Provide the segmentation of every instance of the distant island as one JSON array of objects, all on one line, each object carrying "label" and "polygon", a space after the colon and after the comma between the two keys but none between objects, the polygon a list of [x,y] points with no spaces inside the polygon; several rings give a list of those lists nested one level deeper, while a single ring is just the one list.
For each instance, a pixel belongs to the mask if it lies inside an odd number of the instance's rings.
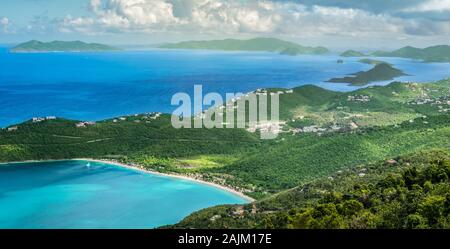
[{"label": "distant island", "polygon": [[393,67],[389,64],[385,63],[375,64],[375,67],[368,71],[359,72],[347,77],[330,79],[328,82],[337,83],[349,83],[356,86],[362,86],[368,84],[372,82],[390,80],[392,80],[397,77],[406,75],[400,70]]},{"label": "distant island", "polygon": [[429,47],[422,49],[409,46],[390,52],[378,51],[372,53],[373,56],[384,57],[395,57],[408,58],[422,60],[426,62],[450,62],[450,46],[446,45],[440,45],[436,46]]},{"label": "distant island", "polygon": [[87,52],[110,51],[117,51],[121,49],[110,46],[102,44],[94,43],[87,43],[80,41],[60,41],[44,42],[33,40],[18,45],[10,49],[11,52]]},{"label": "distant island", "polygon": [[366,58],[364,59],[362,59],[358,60],[358,62],[371,65],[376,65],[384,63],[389,64],[389,63],[379,60],[372,59]]},{"label": "distant island", "polygon": [[189,41],[177,43],[169,43],[159,46],[159,48],[172,49],[196,49],[213,50],[236,51],[258,51],[279,52],[286,55],[311,54],[324,54],[329,52],[328,48],[320,47],[309,47],[300,45],[295,43],[274,38],[255,38],[253,39],[245,40],[231,39],[204,41]]},{"label": "distant island", "polygon": [[365,54],[354,50],[348,50],[344,52],[339,56],[344,57],[362,57],[366,56]]}]

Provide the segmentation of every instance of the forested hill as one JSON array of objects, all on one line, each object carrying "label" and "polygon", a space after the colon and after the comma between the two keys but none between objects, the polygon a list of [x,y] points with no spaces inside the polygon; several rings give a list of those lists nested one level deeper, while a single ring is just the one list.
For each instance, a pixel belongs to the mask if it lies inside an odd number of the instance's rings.
[{"label": "forested hill", "polygon": [[382,57],[401,57],[406,58],[417,59],[422,60],[426,62],[450,62],[450,46],[446,45],[437,45],[439,46],[434,46],[421,49],[409,46],[390,52],[378,51],[375,52],[371,55]]},{"label": "forested hill", "polygon": [[395,83],[382,87],[371,87],[351,92],[335,92],[312,86],[304,86],[293,89],[259,89],[256,94],[280,93],[280,114],[282,131],[275,140],[261,140],[257,129],[173,129],[169,116],[152,113],[119,117],[94,123],[67,120],[59,118],[36,118],[25,123],[8,127],[0,131],[0,162],[40,159],[103,158],[136,164],[155,171],[182,174],[232,187],[255,198],[260,199],[345,169],[426,149],[440,149],[449,147],[450,135],[449,79],[427,84]]},{"label": "forested hill", "polygon": [[375,66],[371,69],[367,71],[359,72],[347,77],[330,79],[328,82],[339,83],[349,83],[352,85],[358,85],[356,86],[366,85],[372,82],[391,80],[395,79],[397,77],[407,75],[400,70],[387,63],[377,63],[373,60],[367,61],[368,60],[363,60],[360,62],[374,64]]},{"label": "forested hill", "polygon": [[182,228],[186,229],[195,228],[261,228],[342,229],[363,229],[374,228],[403,229],[450,228],[450,150],[419,152],[369,164],[360,165],[354,168],[336,172],[330,176],[318,179],[312,182],[284,192],[258,202],[247,205],[229,205],[210,208],[194,213],[179,223],[166,228]]},{"label": "forested hill", "polygon": [[237,51],[258,51],[279,52],[288,53],[292,55],[301,54],[323,54],[329,52],[328,49],[321,47],[306,47],[295,43],[274,38],[253,38],[255,39],[243,40],[232,39],[203,41],[189,41],[177,43],[170,43],[161,45],[160,48],[175,49],[197,49],[214,50]]}]

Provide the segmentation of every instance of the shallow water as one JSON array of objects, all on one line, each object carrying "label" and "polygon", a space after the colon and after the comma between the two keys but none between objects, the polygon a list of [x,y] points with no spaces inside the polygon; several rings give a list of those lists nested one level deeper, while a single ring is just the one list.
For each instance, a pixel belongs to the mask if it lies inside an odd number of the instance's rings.
[{"label": "shallow water", "polygon": [[[218,92],[222,94],[229,92],[249,92],[258,88],[279,87],[289,88],[312,83],[332,90],[349,91],[357,88],[341,84],[324,83],[328,79],[368,69],[372,66],[356,62],[360,58],[346,58],[344,64],[335,63],[339,57],[334,55],[320,56],[285,56],[274,53],[258,52],[227,52],[205,51],[163,50],[96,53],[9,53],[5,47],[0,49],[0,127],[22,122],[36,116],[55,116],[81,120],[99,120],[129,114],[159,111],[169,113],[176,108],[170,105],[172,95],[178,92],[193,93],[193,84],[202,84],[205,92]],[[406,59],[390,58],[383,58],[412,76],[399,77],[400,80],[425,82],[450,77],[450,63],[422,63]],[[378,82],[383,85],[389,82]]]},{"label": "shallow water", "polygon": [[189,214],[200,209],[221,204],[235,204],[246,203],[244,199],[234,194],[208,185],[186,180],[150,174],[101,163],[92,163],[89,168],[86,161],[63,161],[59,162],[31,163],[0,165],[0,228],[36,228],[40,229],[61,228],[150,228],[176,223]]}]

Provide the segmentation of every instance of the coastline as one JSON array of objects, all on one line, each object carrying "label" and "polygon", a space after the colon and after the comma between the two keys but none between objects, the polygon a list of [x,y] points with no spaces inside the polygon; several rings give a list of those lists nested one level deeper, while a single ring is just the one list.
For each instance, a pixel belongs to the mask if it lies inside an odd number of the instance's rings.
[{"label": "coastline", "polygon": [[87,161],[106,164],[131,170],[139,171],[144,173],[167,177],[171,178],[175,178],[183,180],[191,181],[202,184],[208,185],[215,188],[231,193],[244,199],[250,203],[254,202],[256,200],[248,196],[243,193],[228,187],[214,183],[198,179],[184,175],[163,173],[158,172],[139,167],[126,164],[110,160],[95,159],[89,158],[76,158],[72,159],[68,159],[32,160],[21,161],[7,162],[1,162],[0,165],[12,164],[33,163],[55,162],[74,161]]}]

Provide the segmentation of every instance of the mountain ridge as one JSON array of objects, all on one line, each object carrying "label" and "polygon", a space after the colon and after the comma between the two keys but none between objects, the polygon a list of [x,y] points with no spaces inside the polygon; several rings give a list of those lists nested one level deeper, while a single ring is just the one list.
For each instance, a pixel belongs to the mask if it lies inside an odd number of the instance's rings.
[{"label": "mountain ridge", "polygon": [[291,55],[304,54],[322,54],[327,53],[330,51],[323,47],[307,47],[293,42],[281,40],[276,38],[270,38],[260,37],[246,40],[231,39],[200,41],[187,41],[176,43],[169,43],[159,46],[159,48],[172,49],[199,49],[212,50],[235,51],[257,51],[278,52]]},{"label": "mountain ridge", "polygon": [[422,49],[411,46],[406,46],[402,48],[395,50],[391,52],[380,51],[376,51],[371,54],[372,56],[385,57],[395,57],[408,58],[422,60],[425,62],[450,62],[450,46],[446,45],[438,45],[434,46],[427,47]]}]

